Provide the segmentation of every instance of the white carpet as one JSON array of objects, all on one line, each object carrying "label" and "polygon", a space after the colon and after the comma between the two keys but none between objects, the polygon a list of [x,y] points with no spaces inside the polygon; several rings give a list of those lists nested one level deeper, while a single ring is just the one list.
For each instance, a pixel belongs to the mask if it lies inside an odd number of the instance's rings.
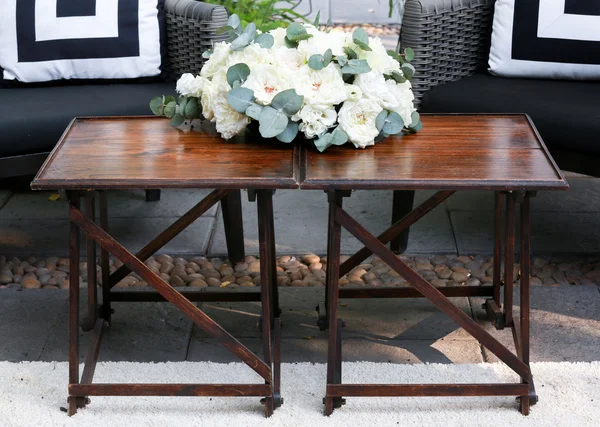
[{"label": "white carpet", "polygon": [[[92,404],[70,418],[58,408],[66,406],[67,363],[18,363],[0,362],[0,426],[125,426],[194,427],[217,426],[308,426],[312,427],[339,426],[500,426],[572,426],[583,427],[600,425],[600,362],[586,363],[534,363],[532,367],[540,402],[532,408],[530,417],[520,416],[514,397],[418,398],[348,398],[348,404],[327,418],[323,416],[322,398],[324,394],[325,365],[303,364],[283,364],[282,369],[284,406],[276,410],[272,419],[263,418],[264,411],[257,398],[131,397],[92,397]],[[344,368],[344,382],[360,382],[369,376],[372,383],[483,382],[518,380],[507,367],[500,364],[463,365],[398,365],[375,363],[345,363]],[[154,364],[124,363],[99,363],[94,381],[104,382],[261,382],[257,375],[240,364],[193,363],[189,362]]]}]

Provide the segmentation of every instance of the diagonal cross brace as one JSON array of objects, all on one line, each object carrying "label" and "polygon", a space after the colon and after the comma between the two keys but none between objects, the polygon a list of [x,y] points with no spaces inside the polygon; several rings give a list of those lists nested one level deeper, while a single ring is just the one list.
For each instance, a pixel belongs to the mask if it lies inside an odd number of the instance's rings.
[{"label": "diagonal cross brace", "polygon": [[401,260],[381,242],[373,236],[358,222],[342,209],[338,208],[336,212],[336,221],[345,228],[404,278],[425,297],[456,322],[523,378],[531,378],[530,368],[473,320],[457,307],[444,295]]},{"label": "diagonal cross brace", "polygon": [[[218,189],[213,191],[207,196],[161,233],[154,239],[138,252],[135,256],[143,262],[155,253],[184,230],[197,219],[228,194],[230,190]],[[128,275],[131,270],[127,265],[123,265],[110,276],[110,286],[112,287],[121,280]]]},{"label": "diagonal cross brace", "polygon": [[75,206],[71,206],[70,215],[71,222],[75,224],[100,245],[112,253],[133,271],[139,275],[166,299],[178,308],[200,327],[216,339],[231,352],[245,363],[262,377],[270,384],[271,380],[271,368],[218,324],[171,286],[154,273],[141,261],[97,225],[91,221]]},{"label": "diagonal cross brace", "polygon": [[[439,191],[416,208],[410,212],[377,237],[384,245],[388,243],[420,219],[455,193],[455,191]],[[366,246],[365,246],[343,263],[340,267],[339,277],[343,276],[361,263],[374,252]]]}]

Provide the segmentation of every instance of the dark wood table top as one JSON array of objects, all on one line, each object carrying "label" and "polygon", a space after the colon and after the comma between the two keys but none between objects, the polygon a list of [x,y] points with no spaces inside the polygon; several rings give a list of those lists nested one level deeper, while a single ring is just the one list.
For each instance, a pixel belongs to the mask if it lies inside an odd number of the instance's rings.
[{"label": "dark wood table top", "polygon": [[526,115],[422,115],[423,128],[418,134],[392,137],[373,147],[361,150],[346,146],[332,147],[322,154],[306,144],[301,154],[303,167],[301,189],[423,189],[452,190],[469,189],[516,190],[568,189],[568,183],[554,162],[533,124]]},{"label": "dark wood table top", "polygon": [[187,188],[252,188],[261,189],[298,188],[294,165],[297,149],[294,145],[277,142],[266,142],[261,139],[241,136],[228,141],[222,139],[210,129],[185,133],[171,127],[167,119],[156,117],[112,117],[108,118],[79,118],[72,122],[32,183],[32,189],[88,189]]}]

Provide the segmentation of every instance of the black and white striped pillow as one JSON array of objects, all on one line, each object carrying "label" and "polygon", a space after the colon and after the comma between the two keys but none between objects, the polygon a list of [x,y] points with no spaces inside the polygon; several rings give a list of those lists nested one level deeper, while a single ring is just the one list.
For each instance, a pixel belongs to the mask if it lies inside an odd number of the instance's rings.
[{"label": "black and white striped pillow", "polygon": [[4,80],[24,82],[45,82],[64,79],[124,79],[159,76],[166,60],[164,33],[164,0],[1,0],[2,10],[0,14],[0,69]]},{"label": "black and white striped pillow", "polygon": [[570,79],[600,79],[600,1],[596,0],[496,0],[491,49],[489,60],[490,72],[496,75],[510,77],[561,78]]}]

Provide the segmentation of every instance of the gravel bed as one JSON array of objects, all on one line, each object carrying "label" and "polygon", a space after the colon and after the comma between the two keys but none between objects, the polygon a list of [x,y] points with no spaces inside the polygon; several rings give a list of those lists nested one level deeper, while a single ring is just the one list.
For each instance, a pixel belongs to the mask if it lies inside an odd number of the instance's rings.
[{"label": "gravel bed", "polygon": [[[148,259],[145,263],[150,269],[174,286],[196,288],[253,288],[259,284],[260,264],[255,256],[247,256],[243,262],[232,265],[227,259],[199,257],[183,258],[162,254]],[[480,255],[468,256],[437,255],[432,256],[398,256],[434,286],[487,285],[492,283],[493,269],[492,258]],[[69,259],[56,257],[39,258],[28,257],[23,260],[16,257],[0,256],[0,288],[49,289],[67,288],[69,284]],[[583,258],[564,259],[533,258],[531,286],[600,285],[600,256]],[[310,287],[324,287],[327,258],[315,255],[282,256],[277,259],[277,281],[279,286]],[[340,287],[410,287],[408,283],[380,259],[373,257],[340,279]],[[148,287],[147,283],[133,272],[115,286],[121,288]],[[111,259],[110,268],[112,273],[123,264],[119,261]],[[520,264],[515,264],[513,279],[518,283]],[[79,267],[82,274],[86,274],[88,263],[82,262]],[[100,285],[102,279],[100,269],[97,264],[97,277]],[[85,286],[87,278],[80,277],[80,285]],[[343,262],[349,257],[342,257]]]},{"label": "gravel bed", "polygon": [[331,27],[332,31],[337,31],[352,32],[358,28],[362,28],[371,36],[389,36],[393,35],[398,36],[400,32],[400,26],[398,25],[371,24],[349,23],[334,23],[330,26],[322,25],[320,27],[321,31]]}]

